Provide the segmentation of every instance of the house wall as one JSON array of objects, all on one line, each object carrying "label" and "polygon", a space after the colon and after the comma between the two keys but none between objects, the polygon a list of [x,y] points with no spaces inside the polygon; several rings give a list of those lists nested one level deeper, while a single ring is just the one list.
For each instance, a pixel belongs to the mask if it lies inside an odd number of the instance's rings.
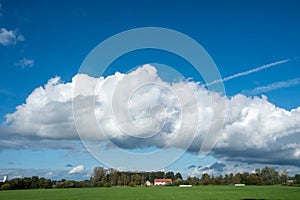
[{"label": "house wall", "polygon": [[166,185],[166,182],[155,182],[154,185]]}]

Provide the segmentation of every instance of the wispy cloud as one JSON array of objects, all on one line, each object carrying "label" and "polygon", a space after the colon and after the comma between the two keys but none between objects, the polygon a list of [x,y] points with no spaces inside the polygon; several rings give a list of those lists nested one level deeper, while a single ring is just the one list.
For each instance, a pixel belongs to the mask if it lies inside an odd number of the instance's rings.
[{"label": "wispy cloud", "polygon": [[32,67],[34,65],[34,61],[35,60],[31,59],[24,58],[20,60],[15,63],[15,66],[19,66],[23,68],[23,69],[28,67]]},{"label": "wispy cloud", "polygon": [[261,66],[247,71],[241,72],[238,73],[224,78],[223,79],[219,79],[206,84],[206,86],[208,86],[221,82],[225,82],[239,77],[248,75],[253,73],[258,72],[265,69],[282,64],[287,62],[291,60],[289,59],[285,59],[287,60],[283,60],[267,64]]},{"label": "wispy cloud", "polygon": [[85,169],[84,165],[80,165],[78,166],[77,166],[72,169],[67,173],[69,174],[73,174],[82,173]]},{"label": "wispy cloud", "polygon": [[1,28],[0,31],[0,44],[4,46],[14,45],[19,41],[25,41],[24,36],[19,33],[18,29],[14,30],[8,30],[5,28]]},{"label": "wispy cloud", "polygon": [[284,88],[292,87],[300,84],[300,78],[297,78],[293,79],[289,79],[291,80],[277,82],[264,86],[257,87],[249,91],[247,90],[242,92],[245,94],[251,95],[255,95],[258,94],[275,90],[279,89]]}]

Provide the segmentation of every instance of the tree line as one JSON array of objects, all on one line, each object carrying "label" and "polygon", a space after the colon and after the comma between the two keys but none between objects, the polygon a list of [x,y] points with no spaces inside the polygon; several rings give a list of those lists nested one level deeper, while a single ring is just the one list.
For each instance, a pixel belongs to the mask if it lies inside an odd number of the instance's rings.
[{"label": "tree line", "polygon": [[177,186],[182,184],[193,185],[231,185],[235,184],[258,185],[289,185],[300,186],[300,173],[292,177],[289,177],[287,171],[280,172],[280,173],[273,168],[267,167],[260,169],[256,169],[254,173],[247,173],[249,172],[240,173],[215,176],[204,173],[200,178],[196,177],[188,177],[184,180],[179,172],[175,173],[171,171],[169,172],[123,172],[113,169],[107,169],[100,167],[96,167],[93,172],[93,176],[88,180],[77,181],[71,180],[54,180],[43,178],[36,176],[21,178],[14,178],[3,183],[0,183],[0,190],[19,189],[38,189],[61,188],[71,188],[94,187],[130,186],[145,186],[146,181],[153,183],[155,178],[169,178],[173,180],[172,185]]}]

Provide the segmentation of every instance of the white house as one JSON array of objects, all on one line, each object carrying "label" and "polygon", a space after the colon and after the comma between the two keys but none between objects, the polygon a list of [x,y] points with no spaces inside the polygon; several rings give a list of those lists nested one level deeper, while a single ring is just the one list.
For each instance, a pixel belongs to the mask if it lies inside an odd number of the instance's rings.
[{"label": "white house", "polygon": [[163,186],[172,184],[172,179],[154,179],[154,185],[157,186]]},{"label": "white house", "polygon": [[288,184],[293,184],[294,182],[294,180],[290,179],[288,180],[287,181]]},{"label": "white house", "polygon": [[153,186],[153,185],[148,179],[145,183],[146,186]]},{"label": "white house", "polygon": [[0,182],[6,182],[8,180],[8,176],[4,176],[3,180],[0,180]]}]

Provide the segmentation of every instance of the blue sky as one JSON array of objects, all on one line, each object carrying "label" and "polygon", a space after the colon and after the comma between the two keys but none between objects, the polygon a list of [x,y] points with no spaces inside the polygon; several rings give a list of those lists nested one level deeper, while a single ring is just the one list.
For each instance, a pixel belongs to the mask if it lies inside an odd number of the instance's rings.
[{"label": "blue sky", "polygon": [[[47,170],[56,170],[58,175],[53,178],[67,177],[67,173],[70,169],[65,165],[69,164],[73,166],[84,165],[86,169],[84,173],[89,174],[92,168],[101,164],[87,152],[80,142],[65,140],[54,141],[39,137],[14,136],[8,135],[5,128],[6,114],[15,112],[17,106],[25,103],[26,99],[36,88],[43,87],[51,78],[59,76],[62,82],[67,83],[76,75],[83,61],[92,49],[109,37],[125,30],[142,27],[162,27],[182,32],[195,40],[203,46],[215,62],[223,78],[268,64],[287,59],[290,61],[278,65],[224,82],[226,95],[229,99],[238,94],[242,94],[246,96],[265,95],[270,103],[287,111],[299,107],[300,97],[300,86],[299,82],[300,74],[299,60],[300,52],[300,15],[299,11],[300,5],[297,1],[162,1],[110,1],[104,3],[100,1],[22,1],[0,0],[0,75],[0,114],[2,126],[1,133],[2,140],[0,148],[0,175],[8,173],[12,176],[27,175],[23,170],[36,168],[38,175],[47,174]],[[179,71],[182,76],[186,78],[190,77],[195,81],[203,80],[187,62],[165,52],[149,50],[148,51],[131,53],[118,60],[106,71],[105,76],[113,74],[117,71],[124,73],[136,66],[148,63],[160,63],[171,66]],[[192,165],[199,166],[210,164],[218,160],[224,162],[232,162],[233,154],[224,155],[220,152],[201,161],[195,153],[185,153],[183,157],[164,170],[180,171],[186,175],[193,173],[193,169],[186,169]],[[243,163],[242,160],[235,160],[244,168],[249,165],[258,166],[268,164],[274,164],[277,168],[280,162],[254,162],[253,160]],[[283,167],[299,172],[299,157],[290,162],[282,163]],[[278,82],[276,89],[265,90],[256,94],[250,94],[255,88],[264,87],[273,88]],[[12,142],[8,137],[20,137],[19,145],[8,147]],[[295,153],[298,149],[299,129],[295,134]],[[84,175],[80,173],[75,176],[80,180]],[[51,142],[60,144],[56,149]],[[128,163],[124,163],[123,167],[125,170]],[[165,73],[166,79],[171,78]]]}]

